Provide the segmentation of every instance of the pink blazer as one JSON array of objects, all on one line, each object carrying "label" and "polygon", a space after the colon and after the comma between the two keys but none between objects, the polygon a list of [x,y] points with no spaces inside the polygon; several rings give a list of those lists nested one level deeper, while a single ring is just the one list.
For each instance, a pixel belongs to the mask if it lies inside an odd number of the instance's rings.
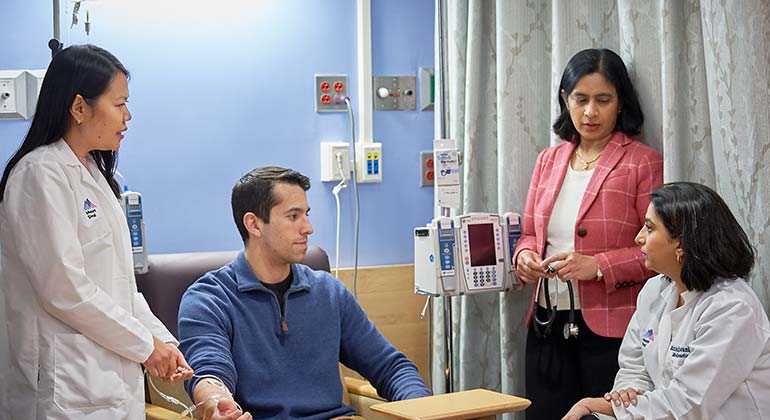
[{"label": "pink blazer", "polygon": [[[663,182],[663,159],[659,152],[617,131],[606,146],[590,180],[580,206],[576,222],[574,240],[576,252],[596,257],[603,276],[603,281],[577,281],[582,314],[588,327],[598,335],[622,338],[635,308],[637,296],[645,281],[655,274],[645,268],[641,252],[633,240],[643,225],[651,193]],[[522,250],[528,249],[544,256],[547,226],[566,173],[569,162],[576,145],[565,141],[558,145],[544,150],[538,157],[529,188],[522,224],[522,235],[516,247],[514,262]],[[536,299],[534,292],[526,321],[528,327]]]}]

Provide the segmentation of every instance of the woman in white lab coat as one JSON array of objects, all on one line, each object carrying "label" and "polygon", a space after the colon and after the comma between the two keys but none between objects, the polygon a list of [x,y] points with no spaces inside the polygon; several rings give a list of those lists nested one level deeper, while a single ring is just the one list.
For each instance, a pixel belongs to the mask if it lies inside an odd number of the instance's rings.
[{"label": "woman in white lab coat", "polygon": [[746,235],[722,199],[713,190],[700,184],[680,182],[663,185],[652,194],[645,225],[636,238],[645,257],[645,265],[661,275],[649,280],[638,297],[637,309],[624,337],[619,356],[620,367],[612,390],[602,398],[586,398],[577,403],[564,419],[576,420],[592,412],[624,419],[770,419],[770,323],[760,302],[745,279],[754,264],[755,255]]},{"label": "woman in white lab coat", "polygon": [[170,333],[152,313],[136,287],[127,224],[119,204],[119,187],[113,177],[119,147],[131,115],[127,108],[127,70],[112,54],[96,46],[71,46],[54,55],[43,82],[34,119],[25,140],[6,166],[0,182],[0,235],[2,255],[2,274],[9,339],[11,364],[9,376],[1,381],[8,387],[6,413],[17,419],[144,419],[144,390],[141,363],[154,376],[176,381],[190,377],[191,372],[177,373],[177,367],[189,368]]}]

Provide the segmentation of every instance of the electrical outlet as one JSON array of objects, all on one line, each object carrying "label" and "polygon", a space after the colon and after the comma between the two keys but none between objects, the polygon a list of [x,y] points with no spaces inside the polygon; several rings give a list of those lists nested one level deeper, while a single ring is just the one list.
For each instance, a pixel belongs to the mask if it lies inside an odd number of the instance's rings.
[{"label": "electrical outlet", "polygon": [[348,86],[347,75],[341,74],[331,74],[327,75],[315,75],[315,108],[316,112],[337,112],[346,111],[347,109],[344,99],[348,94]]},{"label": "electrical outlet", "polygon": [[434,187],[435,172],[434,157],[432,151],[421,151],[420,154],[420,187]]},{"label": "electrical outlet", "polygon": [[[343,142],[321,142],[321,182],[338,181],[343,180],[343,174],[345,179],[349,179],[351,170],[350,161],[350,147],[349,143]],[[340,174],[340,165],[342,168],[342,174]],[[338,153],[340,156],[338,161],[337,157]]]}]

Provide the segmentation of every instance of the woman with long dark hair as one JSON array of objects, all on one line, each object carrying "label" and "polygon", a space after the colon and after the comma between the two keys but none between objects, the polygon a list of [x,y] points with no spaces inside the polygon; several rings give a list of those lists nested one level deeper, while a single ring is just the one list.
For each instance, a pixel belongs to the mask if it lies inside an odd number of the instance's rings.
[{"label": "woman with long dark hair", "polygon": [[623,334],[633,313],[638,292],[652,273],[645,268],[641,253],[634,243],[634,236],[643,224],[650,193],[663,182],[663,163],[661,154],[633,137],[641,132],[643,116],[640,104],[622,59],[609,49],[587,49],[575,54],[566,65],[557,95],[561,110],[552,127],[562,142],[543,151],[538,158],[530,184],[523,219],[523,230],[514,257],[517,275],[523,282],[537,284],[528,317],[529,331],[526,346],[526,396],[533,402],[526,412],[528,420],[557,420],[581,397],[608,390],[618,369],[617,356]]},{"label": "woman with long dark hair", "polygon": [[141,363],[153,375],[175,382],[190,376],[192,371],[178,372],[178,367],[189,369],[174,338],[152,312],[136,287],[127,224],[120,205],[120,190],[114,178],[118,150],[131,116],[128,110],[128,71],[113,55],[97,46],[72,46],[54,55],[45,75],[33,121],[23,143],[5,167],[0,184],[0,232],[4,291],[12,368],[3,382],[7,387],[8,413],[18,419],[144,419],[144,390]]},{"label": "woman with long dark hair", "polygon": [[746,234],[720,196],[705,185],[686,182],[665,184],[654,193],[646,214],[645,227],[640,230],[636,239],[648,268],[660,274],[648,281],[639,295],[638,306],[623,340],[619,358],[620,368],[611,391],[602,397],[582,399],[565,415],[565,420],[576,420],[595,412],[621,419],[770,419],[770,352],[770,323],[764,309],[746,279],[754,265],[755,253]]}]

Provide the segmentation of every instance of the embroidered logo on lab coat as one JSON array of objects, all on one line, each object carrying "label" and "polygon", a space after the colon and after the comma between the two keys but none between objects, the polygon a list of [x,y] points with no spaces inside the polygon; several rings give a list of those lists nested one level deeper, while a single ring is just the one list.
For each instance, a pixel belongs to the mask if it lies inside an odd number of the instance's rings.
[{"label": "embroidered logo on lab coat", "polygon": [[644,347],[651,342],[654,341],[654,334],[652,329],[648,329],[642,336],[642,346]]},{"label": "embroidered logo on lab coat", "polygon": [[97,209],[96,205],[89,199],[87,197],[84,202],[84,207],[83,205],[85,215],[86,215],[89,220],[94,218],[97,217]]},{"label": "embroidered logo on lab coat", "polygon": [[671,357],[674,358],[687,358],[691,352],[691,349],[687,346],[679,346],[673,345],[670,347],[671,353]]}]

